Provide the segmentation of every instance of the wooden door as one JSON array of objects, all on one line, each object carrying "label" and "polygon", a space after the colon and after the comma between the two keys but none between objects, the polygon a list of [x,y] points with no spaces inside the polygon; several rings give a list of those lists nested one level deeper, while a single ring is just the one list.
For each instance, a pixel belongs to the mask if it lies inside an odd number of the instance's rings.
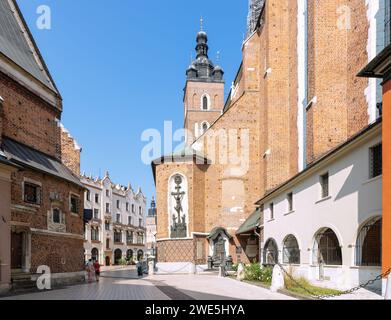
[{"label": "wooden door", "polygon": [[11,268],[14,269],[21,269],[22,267],[23,244],[23,234],[21,233],[16,233],[12,232],[11,237]]}]

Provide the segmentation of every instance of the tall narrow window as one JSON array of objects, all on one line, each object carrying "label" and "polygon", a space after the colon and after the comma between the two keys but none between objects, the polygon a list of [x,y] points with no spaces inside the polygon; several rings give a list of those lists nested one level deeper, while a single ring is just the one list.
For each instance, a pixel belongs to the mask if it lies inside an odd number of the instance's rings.
[{"label": "tall narrow window", "polygon": [[71,195],[70,198],[70,211],[73,213],[78,214],[79,212],[79,198],[77,196],[73,195]]},{"label": "tall narrow window", "polygon": [[99,204],[99,194],[96,193],[95,196],[95,203]]},{"label": "tall narrow window", "polygon": [[117,200],[117,209],[120,209],[120,200]]},{"label": "tall narrow window", "polygon": [[110,204],[108,203],[106,203],[106,213],[110,213]]},{"label": "tall narrow window", "polygon": [[370,177],[368,178],[374,178],[381,175],[382,173],[382,143],[377,145],[370,148]]},{"label": "tall narrow window", "polygon": [[52,215],[52,219],[53,223],[58,224],[62,223],[61,222],[61,213],[59,209],[55,208],[54,210],[53,208]]},{"label": "tall narrow window", "polygon": [[205,95],[204,97],[203,95],[202,102],[202,109],[204,110],[208,110],[208,106],[209,108],[208,103],[209,105],[208,101],[208,97]]},{"label": "tall narrow window", "polygon": [[270,220],[273,220],[274,218],[274,203],[270,203],[269,209],[270,211]]},{"label": "tall narrow window", "polygon": [[292,212],[293,210],[293,194],[292,192],[287,194],[288,208],[288,212]]},{"label": "tall narrow window", "polygon": [[86,192],[86,200],[89,201],[90,201],[91,197],[90,191],[88,189]]},{"label": "tall narrow window", "polygon": [[322,199],[325,198],[327,198],[329,195],[329,173],[327,173],[320,176],[321,194]]},{"label": "tall narrow window", "polygon": [[99,209],[94,209],[94,219],[98,220],[99,218]]}]

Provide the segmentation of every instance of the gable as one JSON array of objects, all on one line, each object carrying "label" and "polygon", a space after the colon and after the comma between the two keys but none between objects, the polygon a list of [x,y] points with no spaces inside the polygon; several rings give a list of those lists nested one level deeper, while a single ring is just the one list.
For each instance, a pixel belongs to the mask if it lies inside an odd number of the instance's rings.
[{"label": "gable", "polygon": [[16,1],[12,0],[0,0],[0,53],[5,56],[47,87],[58,94],[58,92],[53,82],[37,47],[17,6]]}]

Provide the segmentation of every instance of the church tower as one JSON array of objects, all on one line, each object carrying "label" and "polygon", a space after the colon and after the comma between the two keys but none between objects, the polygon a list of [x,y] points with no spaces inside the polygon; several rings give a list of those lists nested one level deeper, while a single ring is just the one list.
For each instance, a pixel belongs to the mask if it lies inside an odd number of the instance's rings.
[{"label": "church tower", "polygon": [[186,73],[187,77],[186,86],[184,90],[184,102],[185,114],[184,127],[188,133],[186,137],[186,142],[189,146],[208,129],[222,114],[224,106],[224,82],[223,78],[224,72],[220,66],[215,66],[208,56],[208,38],[202,27],[202,18],[201,21],[201,31],[197,33],[196,58],[187,69]]}]

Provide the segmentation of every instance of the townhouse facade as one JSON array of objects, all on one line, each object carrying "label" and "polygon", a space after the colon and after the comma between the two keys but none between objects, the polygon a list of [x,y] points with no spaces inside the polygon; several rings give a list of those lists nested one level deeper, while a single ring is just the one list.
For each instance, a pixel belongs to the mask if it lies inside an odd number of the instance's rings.
[{"label": "townhouse facade", "polygon": [[108,266],[134,262],[143,259],[146,252],[146,198],[140,188],[135,192],[129,183],[127,187],[112,183],[108,172],[106,172],[105,177],[101,179],[96,179],[82,175],[80,180],[87,189],[84,196],[84,209],[90,212],[91,218],[85,225],[85,237],[84,242],[85,258],[86,262],[90,259],[96,260],[102,265]]}]

